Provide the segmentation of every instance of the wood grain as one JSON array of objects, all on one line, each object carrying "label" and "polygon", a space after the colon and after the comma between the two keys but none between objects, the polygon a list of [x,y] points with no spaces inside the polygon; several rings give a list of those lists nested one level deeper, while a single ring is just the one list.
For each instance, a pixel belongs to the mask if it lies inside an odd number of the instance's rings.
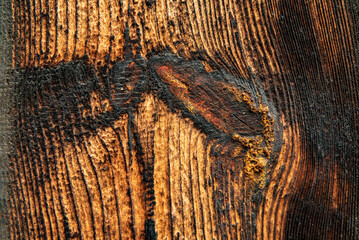
[{"label": "wood grain", "polygon": [[[19,80],[17,100],[24,103],[17,108],[17,154],[13,156],[15,183],[16,201],[29,215],[26,225],[22,225],[14,235],[20,237],[27,233],[27,238],[95,238],[103,239],[134,238],[138,239],[207,238],[224,239],[228,237],[253,236],[251,222],[258,210],[259,201],[252,201],[255,192],[262,191],[266,180],[273,143],[273,126],[265,122],[270,119],[268,109],[263,111],[253,103],[246,103],[234,96],[230,97],[233,105],[227,112],[245,110],[234,118],[242,124],[243,119],[258,121],[260,132],[253,134],[240,132],[230,135],[232,121],[221,124],[225,131],[210,123],[211,119],[201,127],[197,123],[205,121],[181,105],[175,105],[180,99],[175,98],[169,88],[165,91],[165,83],[154,79],[154,69],[143,58],[118,63],[101,78],[82,61],[62,64],[54,68],[24,71],[18,76]],[[186,60],[166,55],[162,59],[182,61],[185,65]],[[14,206],[13,217],[21,216],[20,210]],[[210,96],[214,99],[221,97],[219,92],[213,92]],[[200,79],[207,76],[193,72],[193,77]],[[189,65],[201,64],[200,60],[189,63]],[[24,194],[18,197],[19,189],[23,189]],[[219,71],[215,76],[220,80],[222,75]],[[146,63],[148,70],[140,70]],[[211,88],[208,81],[204,89]],[[200,72],[206,71],[202,64]],[[214,85],[218,81],[212,76]],[[244,206],[247,210],[239,210]]]},{"label": "wood grain", "polygon": [[[34,0],[12,2],[14,22],[13,68],[19,70],[17,91],[15,152],[13,156],[12,235],[16,238],[39,239],[43,238],[124,239],[259,239],[355,239],[358,235],[358,107],[358,7],[355,1],[301,1],[287,0],[265,1],[203,0],[161,0],[117,1]],[[246,104],[239,106],[237,101],[231,102],[233,92],[217,90],[227,83],[226,75],[236,80],[236,92],[245,92],[258,109],[261,102],[269,109],[273,132],[270,153],[266,155],[261,146],[234,136],[239,128],[233,119],[242,108],[245,114],[260,136],[265,136],[262,114],[254,114]],[[191,81],[190,74],[174,63],[174,55],[193,67],[196,76]],[[210,104],[213,96],[225,104]],[[248,160],[256,153],[254,167]],[[186,102],[192,104],[196,111],[191,112]],[[208,78],[218,73],[221,79]]]}]

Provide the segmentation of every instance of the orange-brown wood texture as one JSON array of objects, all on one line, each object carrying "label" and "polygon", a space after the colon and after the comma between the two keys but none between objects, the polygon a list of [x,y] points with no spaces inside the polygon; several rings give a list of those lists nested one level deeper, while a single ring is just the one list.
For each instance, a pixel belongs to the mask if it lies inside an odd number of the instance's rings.
[{"label": "orange-brown wood texture", "polygon": [[15,130],[13,135],[14,151],[10,156],[11,178],[9,208],[9,231],[12,239],[359,239],[359,180],[359,125],[358,4],[353,0],[277,0],[273,1],[189,0],[12,0],[11,4],[13,24],[12,62],[14,87],[14,104],[12,114]]}]

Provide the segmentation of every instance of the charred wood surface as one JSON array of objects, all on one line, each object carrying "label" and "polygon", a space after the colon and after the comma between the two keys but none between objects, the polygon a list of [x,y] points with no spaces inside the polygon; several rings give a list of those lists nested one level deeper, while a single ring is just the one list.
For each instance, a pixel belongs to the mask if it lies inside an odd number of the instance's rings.
[{"label": "charred wood surface", "polygon": [[30,0],[12,2],[13,30],[12,66],[14,70],[15,100],[12,115],[15,121],[14,152],[10,157],[12,179],[9,215],[9,231],[13,239],[315,239],[355,239],[359,237],[358,205],[359,114],[358,67],[358,4],[354,1],[283,1],[188,0],[184,1],[161,0],[125,1]]}]

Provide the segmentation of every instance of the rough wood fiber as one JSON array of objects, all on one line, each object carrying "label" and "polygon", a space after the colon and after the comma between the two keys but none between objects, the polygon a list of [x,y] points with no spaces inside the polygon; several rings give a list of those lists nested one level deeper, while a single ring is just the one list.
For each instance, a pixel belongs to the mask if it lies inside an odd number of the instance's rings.
[{"label": "rough wood fiber", "polygon": [[[17,101],[22,102],[17,109],[17,153],[14,157],[14,189],[23,189],[24,194],[15,199],[31,217],[27,219],[27,225],[23,225],[14,233],[18,238],[24,234],[36,238],[137,238],[141,239],[166,238],[222,238],[253,235],[255,230],[251,222],[256,217],[260,201],[254,197],[262,192],[267,178],[269,164],[272,158],[274,136],[273,113],[260,99],[249,101],[252,91],[232,87],[234,79],[222,72],[208,73],[200,61],[189,61],[167,54],[147,61],[143,58],[127,60],[117,64],[111,69],[103,70],[101,79],[83,61],[61,64],[55,68],[23,71],[19,76]],[[225,123],[215,116],[203,114],[197,101],[207,91],[209,96],[202,99],[204,106],[214,100],[224,107],[223,114],[229,114]],[[165,82],[170,78],[192,93],[188,95],[182,95]],[[223,95],[219,92],[210,92],[211,83],[218,84],[218,80],[226,80],[221,87],[227,92]],[[204,87],[204,93],[193,91],[194,84]],[[257,124],[249,128],[243,120]],[[21,211],[14,208],[14,216],[19,216]],[[190,72],[177,79],[183,70]],[[232,117],[232,111],[239,113]]]},{"label": "rough wood fiber", "polygon": [[[18,78],[23,79],[18,88],[16,153],[12,159],[14,184],[11,205],[13,238],[68,238],[159,239],[169,238],[203,239],[354,239],[358,237],[358,121],[358,7],[355,1],[311,1],[285,0],[269,1],[191,0],[182,1],[162,0],[117,1],[33,0],[29,1],[13,1],[14,29],[13,68],[26,69]],[[232,111],[231,92],[227,90],[218,91],[229,76],[236,79],[236,91],[245,91],[258,111],[261,103],[269,107],[275,130],[273,149],[267,156],[260,146],[242,140],[235,135],[239,128],[230,123],[243,108],[246,117],[254,113],[245,104]],[[195,84],[191,85],[186,70],[174,64],[174,56],[155,58],[165,52],[174,53],[187,59],[199,79],[204,71],[214,75],[219,71],[221,79],[199,80],[197,90]],[[265,114],[256,113],[247,119],[256,129],[261,127]],[[220,108],[212,108],[210,99],[226,103]],[[258,157],[251,168],[245,165],[253,154]],[[84,63],[60,63],[84,58]],[[261,165],[260,176],[251,177]],[[269,139],[261,128],[259,136]]]}]

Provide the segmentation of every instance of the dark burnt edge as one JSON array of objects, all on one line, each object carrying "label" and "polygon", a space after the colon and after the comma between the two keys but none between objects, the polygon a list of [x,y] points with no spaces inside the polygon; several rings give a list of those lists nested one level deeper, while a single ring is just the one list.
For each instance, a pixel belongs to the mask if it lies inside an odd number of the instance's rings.
[{"label": "dark burnt edge", "polygon": [[[15,109],[17,114],[22,113],[29,115],[35,119],[37,119],[36,124],[44,126],[49,126],[49,119],[52,118],[58,125],[57,130],[53,129],[49,129],[48,133],[51,142],[51,132],[56,131],[60,133],[63,129],[62,125],[63,125],[62,119],[58,119],[59,115],[63,118],[63,112],[53,112],[52,111],[53,115],[46,115],[46,112],[39,110],[41,113],[37,112],[37,106],[38,102],[34,103],[29,99],[37,99],[38,92],[45,95],[45,99],[51,101],[45,102],[46,108],[51,110],[56,104],[53,102],[59,99],[49,97],[51,91],[55,91],[56,87],[49,87],[48,91],[46,94],[44,89],[48,87],[45,85],[50,85],[48,81],[42,82],[42,86],[39,84],[31,84],[29,92],[26,88],[30,86],[23,83],[25,81],[29,79],[27,74],[25,73],[22,78],[20,75],[19,83],[16,89],[18,91],[18,95],[16,97],[24,102],[22,107],[21,102],[17,101],[17,103],[20,103]],[[61,207],[64,217],[65,232],[68,237],[67,224],[66,216],[62,205]],[[40,76],[39,79],[35,77],[33,80],[37,83],[44,76]],[[50,72],[45,70],[45,75]],[[44,91],[38,91],[40,87]],[[57,74],[60,74],[57,76],[61,76],[61,72]],[[30,102],[26,101],[30,100]],[[50,150],[50,152],[54,150]],[[57,79],[55,80],[61,80]],[[37,183],[37,181],[34,182]]]},{"label": "dark burnt edge", "polygon": [[[357,82],[348,71],[353,71],[354,76],[358,76],[358,68],[350,63],[343,63],[341,57],[348,59],[352,57],[358,59],[358,37],[353,33],[333,32],[343,37],[339,41],[339,45],[328,43],[327,47],[334,48],[343,48],[344,54],[339,52],[338,58],[328,59],[333,66],[327,67],[322,64],[320,44],[317,31],[314,25],[312,11],[305,1],[278,1],[278,12],[281,16],[279,20],[281,26],[278,32],[281,37],[280,43],[286,50],[282,63],[289,71],[284,75],[284,82],[293,86],[291,90],[294,96],[298,96],[291,108],[296,111],[297,118],[289,122],[293,125],[298,124],[299,133],[301,137],[303,169],[304,179],[298,183],[294,194],[290,195],[283,233],[288,238],[323,239],[328,236],[335,239],[356,239],[359,232],[358,207],[358,153],[358,89],[350,87]],[[345,12],[352,13],[357,10],[349,9],[349,5],[353,5],[353,0],[346,0],[347,5],[332,6],[327,9],[334,12],[331,20],[341,23]],[[340,188],[338,195],[338,208],[332,208],[327,199],[331,193],[323,192],[323,188],[330,189],[335,174],[339,182]],[[347,39],[354,39],[354,46],[346,45]],[[358,24],[354,24],[353,31],[358,30]],[[315,225],[305,219],[312,219]],[[343,31],[339,27],[338,31]],[[342,191],[347,191],[343,195]],[[305,209],[306,214],[302,214]],[[298,223],[302,224],[298,228]]]},{"label": "dark burnt edge", "polygon": [[[48,67],[40,68],[33,67],[24,69],[14,74],[17,83],[15,89],[15,101],[17,104],[15,110],[25,111],[27,107],[20,104],[24,92],[33,96],[37,95],[37,89],[43,92],[46,83],[51,89],[55,87],[54,92],[58,93],[56,97],[60,103],[59,108],[66,112],[77,113],[79,109],[75,106],[68,106],[75,101],[71,101],[69,95],[77,97],[76,102],[83,104],[83,109],[90,109],[90,95],[92,91],[97,91],[102,99],[109,99],[113,108],[112,111],[101,113],[99,116],[82,118],[75,122],[65,125],[60,126],[71,137],[70,130],[73,126],[79,129],[82,127],[87,131],[91,131],[101,126],[106,127],[113,123],[120,115],[131,112],[142,100],[141,98],[143,93],[150,93],[154,94],[167,104],[173,113],[180,110],[183,117],[190,118],[195,122],[195,126],[212,138],[226,138],[230,141],[230,137],[216,129],[213,125],[198,114],[194,115],[187,110],[180,100],[175,99],[169,88],[150,72],[149,81],[141,75],[138,82],[128,98],[123,101],[129,100],[129,103],[124,105],[114,103],[113,95],[111,93],[111,85],[114,80],[114,75],[118,73],[113,69],[101,68],[101,78],[97,77],[94,68],[88,65],[86,57],[81,60],[61,63],[55,68]],[[66,89],[60,89],[52,84],[62,73],[67,80],[63,82]],[[50,108],[41,109],[40,114],[51,113]],[[65,114],[66,119],[71,121],[70,114]],[[87,133],[85,133],[74,134],[75,138]],[[69,104],[61,104],[62,101],[70,101]],[[141,62],[141,67],[145,72],[145,66]],[[136,65],[139,61],[135,60]]]},{"label": "dark burnt edge", "polygon": [[[92,123],[96,126],[102,125],[106,126],[119,116],[129,111],[129,109],[135,109],[142,100],[141,98],[143,93],[150,93],[154,94],[167,104],[173,113],[179,110],[184,118],[189,118],[194,121],[195,126],[211,138],[227,138],[230,140],[231,137],[219,130],[211,123],[199,114],[194,114],[189,111],[180,100],[176,98],[169,88],[167,84],[162,82],[155,71],[152,66],[157,62],[169,62],[173,64],[177,63],[182,64],[186,67],[190,67],[201,72],[206,73],[203,64],[198,60],[187,60],[179,58],[172,54],[167,54],[152,56],[149,61],[141,57],[128,54],[128,58],[121,62],[116,63],[112,68],[106,65],[95,70],[94,67],[88,64],[88,57],[85,56],[78,60],[60,64],[54,68],[48,66],[41,69],[35,67],[26,69],[21,71],[20,76],[23,75],[36,79],[37,72],[40,71],[40,75],[46,74],[47,69],[48,74],[56,76],[57,71],[62,71],[66,73],[66,69],[77,68],[73,73],[80,73],[74,77],[76,78],[81,75],[87,75],[88,79],[81,83],[79,85],[90,83],[92,85],[78,90],[86,90],[85,93],[89,94],[91,90],[99,90],[101,97],[110,99],[112,105],[114,109],[112,112],[103,113],[95,119],[85,119],[89,128]],[[255,105],[259,105],[257,92],[260,93],[263,103],[269,107],[269,115],[276,120],[274,121],[279,123],[275,109],[266,98],[263,90],[259,89],[252,81],[236,78],[228,74],[224,71],[214,71],[209,73],[210,77],[222,79],[231,83],[251,96],[254,101]],[[120,103],[115,103],[111,90],[111,86],[119,75],[123,77],[131,77],[132,73],[127,70],[125,74],[120,70],[126,70],[126,67],[133,62],[145,73],[140,75],[135,87],[122,102],[129,101],[125,106]],[[280,129],[276,129],[277,136],[281,136]],[[31,84],[37,84],[35,80]],[[25,85],[29,83],[19,83]],[[280,144],[276,144],[280,149]],[[126,82],[121,83],[123,86]]]}]

